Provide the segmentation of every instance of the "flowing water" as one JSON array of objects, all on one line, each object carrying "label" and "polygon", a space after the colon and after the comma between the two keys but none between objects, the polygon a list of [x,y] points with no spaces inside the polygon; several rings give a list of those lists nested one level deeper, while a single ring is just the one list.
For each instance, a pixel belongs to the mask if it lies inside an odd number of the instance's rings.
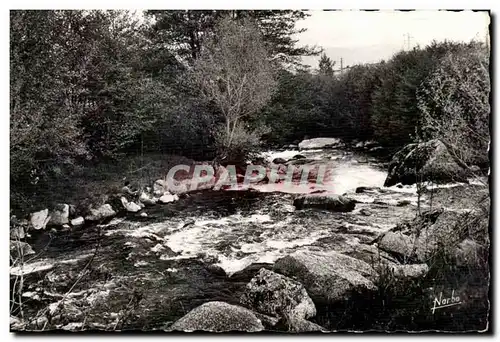
[{"label": "flowing water", "polygon": [[[119,329],[135,328],[148,329],[159,329],[198,305],[211,300],[223,300],[230,303],[237,303],[246,283],[261,266],[271,265],[275,260],[300,248],[325,248],[347,253],[355,253],[359,246],[368,244],[382,232],[415,215],[417,198],[414,186],[383,188],[386,172],[383,166],[370,157],[341,150],[315,150],[300,151],[264,152],[263,157],[269,160],[279,157],[287,159],[300,153],[312,163],[329,165],[329,180],[320,186],[322,191],[349,196],[358,201],[354,212],[340,213],[317,210],[296,210],[292,204],[297,188],[287,191],[274,184],[255,185],[253,191],[202,191],[191,194],[174,203],[145,208],[147,219],[136,215],[118,217],[100,225],[87,225],[81,228],[49,236],[45,233],[33,237],[34,248],[38,255],[21,269],[11,269],[11,275],[25,274],[25,303],[33,313],[51,305],[57,305],[63,297],[68,301],[68,292],[74,304],[86,317],[84,327],[80,315],[51,322],[52,326],[74,328]],[[360,186],[381,188],[357,194],[355,189]],[[123,316],[124,308],[134,305],[133,316]]]}]

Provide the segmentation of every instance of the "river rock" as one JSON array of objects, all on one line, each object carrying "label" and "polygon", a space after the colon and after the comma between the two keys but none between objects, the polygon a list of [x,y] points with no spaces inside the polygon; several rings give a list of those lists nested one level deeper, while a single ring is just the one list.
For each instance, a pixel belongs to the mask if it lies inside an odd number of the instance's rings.
[{"label": "river rock", "polygon": [[303,195],[295,198],[293,203],[297,210],[298,209],[314,208],[323,209],[339,212],[349,212],[355,209],[355,201],[349,198],[343,196],[337,195],[310,194],[307,195]]},{"label": "river rock", "polygon": [[420,217],[401,225],[402,230],[395,232],[390,231],[385,233],[379,238],[378,243],[379,248],[406,260],[411,260],[421,262],[426,262],[435,255],[438,251],[445,251],[453,256],[455,248],[463,239],[461,232],[462,227],[468,215],[453,211],[434,210],[423,213]]},{"label": "river rock", "polygon": [[128,212],[132,212],[134,213],[140,211],[142,208],[137,204],[133,202],[129,202],[125,197],[121,197],[121,202],[123,206]]},{"label": "river rock", "polygon": [[153,191],[156,193],[160,193],[162,194],[168,191],[168,182],[164,179],[159,179],[158,181],[157,179],[153,185]]},{"label": "river rock", "polygon": [[236,331],[253,332],[262,331],[264,328],[261,322],[252,311],[242,307],[218,301],[211,301],[197,307],[175,322],[168,330],[187,331],[196,331],[198,330],[214,332],[225,332]]},{"label": "river rock", "polygon": [[34,250],[32,248],[29,244],[24,242],[11,240],[10,243],[10,253],[13,258],[16,259],[22,256],[24,257],[25,256],[35,254]]},{"label": "river rock", "polygon": [[415,238],[404,234],[401,232],[386,232],[381,238],[378,242],[378,247],[382,250],[402,257],[406,259],[412,258],[414,254]]},{"label": "river rock", "polygon": [[96,209],[92,208],[90,210],[90,214],[85,217],[85,220],[90,221],[96,221],[112,217],[116,215],[116,213],[113,209],[110,204],[103,204],[103,205]]},{"label": "river rock", "polygon": [[159,202],[164,203],[168,203],[177,201],[179,198],[177,194],[171,195],[173,194],[168,193],[165,193],[164,195],[159,198]]},{"label": "river rock", "polygon": [[383,186],[387,187],[400,183],[404,185],[409,185],[417,182],[417,178],[422,181],[431,181],[435,183],[467,182],[467,171],[457,164],[446,147],[441,141],[435,139],[427,142],[408,145],[394,155],[389,165],[388,175]]},{"label": "river rock", "polygon": [[139,201],[145,205],[155,205],[157,201],[157,199],[152,197],[153,196],[148,195],[146,192],[142,192],[139,198]]},{"label": "river rock", "polygon": [[314,304],[302,284],[287,277],[264,268],[261,268],[258,274],[247,284],[246,289],[240,300],[241,304],[261,313],[277,317],[282,317],[285,315],[288,317],[294,316],[302,319],[312,317],[316,315],[316,309]]},{"label": "river rock", "polygon": [[314,149],[329,148],[337,146],[341,143],[340,139],[334,138],[312,138],[314,139],[310,139],[304,140],[298,144],[299,149]]},{"label": "river rock", "polygon": [[45,229],[46,226],[50,220],[49,212],[48,208],[40,211],[31,214],[31,216],[30,221],[33,228],[37,230],[41,229]]},{"label": "river rock", "polygon": [[70,208],[68,204],[60,204],[51,212],[50,217],[51,217],[49,223],[50,225],[61,226],[69,223]]},{"label": "river rock", "polygon": [[273,270],[277,272],[296,279],[302,283],[313,300],[321,302],[332,303],[348,298],[351,293],[356,292],[376,291],[377,289],[373,282],[378,276],[371,266],[365,262],[333,251],[322,251],[300,250],[276,261]]},{"label": "river rock", "polygon": [[71,220],[71,222],[70,222],[72,226],[78,226],[83,225],[85,221],[83,217],[82,218],[81,216]]}]

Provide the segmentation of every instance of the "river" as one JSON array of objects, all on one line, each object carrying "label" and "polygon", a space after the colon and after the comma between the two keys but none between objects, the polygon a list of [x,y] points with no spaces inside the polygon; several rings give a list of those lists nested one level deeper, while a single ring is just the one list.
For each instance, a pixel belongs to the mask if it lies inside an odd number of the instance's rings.
[{"label": "river", "polygon": [[[343,194],[357,201],[355,210],[345,213],[314,210],[295,210],[292,201],[298,190],[284,191],[273,185],[262,185],[254,187],[256,191],[202,191],[183,197],[178,202],[144,208],[149,217],[141,217],[137,214],[118,217],[100,225],[86,225],[81,228],[51,235],[44,233],[34,236],[32,242],[38,255],[23,266],[23,270],[11,270],[11,275],[23,273],[25,278],[24,301],[26,316],[43,313],[51,318],[48,323],[43,317],[40,324],[72,330],[87,329],[160,329],[200,304],[212,300],[220,300],[237,304],[245,285],[261,266],[271,266],[275,260],[300,248],[331,249],[348,254],[354,254],[368,245],[381,233],[405,219],[414,217],[417,209],[416,187],[412,186],[383,187],[386,174],[383,164],[365,154],[339,149],[314,149],[304,151],[292,150],[264,152],[261,156],[269,161],[279,157],[287,159],[299,153],[312,163],[324,163],[330,169],[330,176],[321,189],[336,194]],[[357,193],[356,189],[361,186],[381,188]],[[58,313],[56,307],[64,297],[65,309]]]}]

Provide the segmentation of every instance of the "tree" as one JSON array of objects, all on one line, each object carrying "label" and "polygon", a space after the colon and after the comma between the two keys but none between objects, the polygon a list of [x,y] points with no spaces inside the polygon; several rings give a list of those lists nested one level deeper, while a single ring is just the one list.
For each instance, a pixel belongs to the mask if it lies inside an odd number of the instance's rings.
[{"label": "tree", "polygon": [[62,167],[73,162],[74,158],[87,155],[87,150],[82,138],[82,132],[78,124],[86,107],[79,100],[81,89],[69,80],[79,79],[81,75],[78,71],[77,65],[84,67],[86,63],[85,56],[76,57],[68,53],[67,47],[72,41],[66,38],[75,27],[70,24],[80,18],[78,13],[63,13],[59,11],[11,11],[10,16],[10,120],[10,145],[11,179],[13,186],[20,184],[26,189],[32,184],[37,182],[44,173],[52,170],[54,166]]},{"label": "tree", "polygon": [[[246,19],[241,22],[236,22],[227,17],[219,22],[216,29],[216,34],[207,41],[190,74],[194,81],[201,89],[204,97],[215,104],[222,114],[225,126],[220,128],[216,136],[222,159],[241,161],[257,141],[250,135],[245,124],[245,119],[258,113],[271,97],[275,84],[275,80],[272,63],[268,59],[268,54],[258,29],[252,21]],[[247,139],[241,139],[242,134]]]},{"label": "tree", "polygon": [[66,175],[71,174],[75,168],[90,160],[96,161],[104,157],[114,157],[142,141],[142,137],[172,114],[172,92],[170,88],[149,76],[142,64],[146,41],[137,18],[125,11],[12,11],[10,15],[11,23],[10,38],[10,111],[11,115],[10,132],[11,181],[13,192],[26,192],[32,196],[35,191],[46,188]]},{"label": "tree", "polygon": [[315,47],[303,46],[297,46],[298,39],[294,38],[297,34],[305,31],[305,29],[296,29],[296,22],[305,19],[308,15],[303,11],[281,10],[233,10],[229,11],[203,10],[152,10],[145,13],[154,19],[150,31],[150,38],[158,46],[167,47],[185,61],[192,63],[199,57],[201,49],[205,41],[214,35],[216,28],[216,24],[221,18],[228,17],[233,20],[240,21],[247,19],[255,20],[263,39],[270,54],[283,56],[285,61],[300,65],[300,56],[320,54],[321,50]]},{"label": "tree", "polygon": [[305,32],[307,28],[297,29],[295,24],[299,21],[311,16],[304,11],[298,10],[236,10],[233,17],[237,19],[246,18],[254,19],[258,25],[267,48],[272,56],[283,55],[288,62],[297,66],[301,65],[300,61],[300,57],[318,55],[323,50],[315,46],[297,46],[298,40],[296,37],[301,33]]},{"label": "tree", "polygon": [[422,123],[422,135],[423,139],[432,138],[437,138],[443,141],[453,155],[464,163],[488,165],[488,159],[487,152],[490,139],[489,128],[490,107],[489,102],[490,89],[489,66],[489,56],[485,46],[478,44],[473,44],[469,46],[464,46],[460,52],[450,52],[445,55],[432,74],[422,85],[418,91],[418,105],[423,114]]},{"label": "tree", "polygon": [[323,53],[321,56],[319,63],[319,73],[320,75],[329,76],[333,76],[334,73],[333,68],[335,64],[330,58]]},{"label": "tree", "polygon": [[151,26],[150,37],[156,44],[163,45],[181,57],[186,59],[192,62],[198,58],[200,53],[202,44],[204,39],[212,34],[218,19],[222,17],[223,12],[212,10],[150,10],[145,14],[155,19]]}]

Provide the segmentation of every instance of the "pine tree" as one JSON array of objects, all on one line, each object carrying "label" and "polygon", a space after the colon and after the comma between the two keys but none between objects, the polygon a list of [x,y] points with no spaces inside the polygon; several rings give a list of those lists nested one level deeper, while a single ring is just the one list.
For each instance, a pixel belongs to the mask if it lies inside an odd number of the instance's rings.
[{"label": "pine tree", "polygon": [[319,63],[319,73],[320,75],[333,76],[333,69],[335,62],[334,62],[327,56],[323,53],[321,56]]},{"label": "pine tree", "polygon": [[171,49],[182,59],[191,63],[199,57],[202,45],[209,37],[213,36],[217,22],[222,18],[228,16],[235,20],[251,19],[256,21],[267,48],[272,55],[284,56],[287,61],[296,64],[300,64],[300,56],[318,55],[321,51],[318,47],[301,46],[297,45],[298,40],[292,37],[306,30],[304,29],[296,29],[295,25],[297,21],[304,19],[309,15],[303,11],[281,10],[234,10],[230,11],[202,10],[152,10],[145,13],[154,19],[150,32],[150,39],[158,45]]}]

